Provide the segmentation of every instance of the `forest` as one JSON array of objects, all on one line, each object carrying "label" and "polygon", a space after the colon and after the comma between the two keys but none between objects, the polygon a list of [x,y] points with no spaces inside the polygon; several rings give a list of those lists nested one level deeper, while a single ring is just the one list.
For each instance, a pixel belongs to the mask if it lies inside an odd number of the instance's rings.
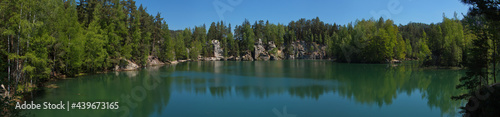
[{"label": "forest", "polygon": [[[147,65],[147,61],[150,56],[156,57],[165,62],[180,60],[196,60],[200,57],[214,57],[214,48],[210,40],[217,40],[222,43],[223,57],[238,56],[253,53],[255,43],[260,38],[265,45],[269,42],[274,42],[279,50],[287,54],[293,54],[292,42],[303,41],[309,45],[320,45],[326,47],[326,58],[332,59],[338,62],[361,63],[385,63],[392,60],[418,60],[425,66],[454,67],[471,67],[473,62],[484,61],[482,66],[475,66],[495,70],[497,61],[498,30],[484,25],[496,26],[500,20],[494,20],[477,12],[472,12],[459,19],[456,13],[450,18],[443,14],[443,20],[439,23],[426,24],[422,23],[395,24],[393,20],[381,18],[362,19],[346,24],[331,24],[321,21],[318,17],[310,19],[303,18],[284,24],[275,24],[268,21],[260,20],[253,23],[247,20],[240,24],[233,27],[230,23],[222,21],[211,23],[208,27],[204,24],[181,30],[170,30],[164,16],[149,14],[145,6],[139,5],[133,0],[1,0],[0,5],[0,68],[0,81],[8,91],[15,94],[31,91],[44,82],[62,75],[71,77],[83,74],[110,71],[117,65],[125,64],[123,60],[129,60],[143,67]],[[463,3],[476,4],[484,4],[467,1]],[[481,54],[481,60],[477,60],[477,54]]]},{"label": "forest", "polygon": [[230,23],[221,22],[212,22],[208,28],[204,24],[182,30],[170,30],[167,23],[159,12],[154,16],[147,13],[147,8],[141,5],[137,6],[134,0],[82,0],[78,1],[70,0],[43,0],[39,1],[21,0],[17,1],[1,1],[1,17],[0,21],[1,53],[2,82],[10,88],[22,92],[40,81],[45,81],[58,75],[75,76],[84,73],[92,73],[112,70],[115,65],[123,64],[123,59],[129,60],[146,67],[148,56],[158,57],[162,61],[170,61],[190,59],[195,61],[199,56],[206,57],[214,56],[213,47],[210,40],[217,40],[222,43],[223,56],[241,56],[254,50],[254,44],[258,38],[264,43],[273,42],[286,54],[292,54],[291,42],[304,41],[310,45],[315,44],[326,46],[326,52],[328,57],[340,62],[381,63],[394,59],[401,60],[422,60],[426,65],[439,66],[461,66],[467,56],[466,52],[474,36],[467,27],[463,20],[458,19],[456,13],[453,18],[447,18],[443,13],[443,22],[435,24],[411,23],[404,25],[396,25],[393,20],[381,18],[377,19],[359,20],[345,25],[329,24],[322,21],[317,17],[312,19],[303,18],[286,24],[275,24],[262,20],[256,21],[252,24],[247,19],[240,25],[235,26],[234,33]]}]

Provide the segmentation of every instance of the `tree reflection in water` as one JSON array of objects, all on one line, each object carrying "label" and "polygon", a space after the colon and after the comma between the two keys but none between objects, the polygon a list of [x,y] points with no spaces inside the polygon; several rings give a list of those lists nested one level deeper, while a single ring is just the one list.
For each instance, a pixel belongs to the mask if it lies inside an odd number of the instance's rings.
[{"label": "tree reflection in water", "polygon": [[173,89],[203,94],[208,91],[213,96],[219,97],[230,96],[242,96],[246,98],[253,96],[260,98],[266,98],[270,95],[277,94],[288,94],[291,96],[302,98],[309,98],[318,100],[322,95],[332,92],[344,97],[355,100],[356,103],[367,105],[375,105],[379,107],[392,104],[394,99],[397,99],[398,94],[405,94],[409,96],[415,93],[421,95],[421,98],[427,100],[427,105],[431,108],[439,108],[444,115],[456,116],[459,107],[464,102],[451,100],[450,97],[460,93],[461,91],[455,89],[458,79],[464,75],[462,70],[431,69],[419,68],[416,63],[411,62],[395,66],[380,64],[352,64],[334,63],[329,61],[305,60],[299,60],[297,61],[277,61],[235,62],[231,61],[227,62],[222,61],[210,62],[194,62],[177,65],[176,72],[172,74],[176,87]]},{"label": "tree reflection in water", "polygon": [[[193,94],[193,96],[202,96],[213,97],[217,99],[234,99],[234,98],[267,100],[277,95],[305,100],[321,100],[332,95],[339,96],[338,100],[353,100],[354,104],[372,106],[380,108],[394,103],[398,96],[405,95],[421,96],[430,108],[438,108],[442,115],[449,115],[454,116],[462,102],[450,100],[450,96],[462,93],[454,88],[459,78],[463,76],[463,71],[459,70],[429,69],[421,69],[413,63],[400,64],[396,67],[384,64],[345,64],[319,60],[286,60],[282,61],[223,61],[201,62],[190,62],[161,67],[151,67],[143,70],[89,75],[73,79],[55,82],[60,88],[46,90],[44,95],[36,98],[36,102],[45,102],[65,100],[72,101],[120,101],[120,106],[129,108],[130,116],[155,116],[170,115],[165,110],[172,111],[171,109],[180,107],[168,107],[170,103],[176,102],[171,99],[172,95],[187,94]],[[56,116],[60,115],[75,116],[108,115],[112,116],[121,115],[126,111],[92,110],[91,114],[88,110],[73,110],[69,112],[62,110],[34,110],[30,112],[43,116]],[[131,95],[131,91],[145,83],[149,84],[153,82],[152,78],[158,78],[162,80],[157,87],[151,90],[146,90],[143,100],[136,101]],[[122,100],[127,94],[132,103],[127,102]],[[188,104],[186,101],[176,104]],[[192,102],[196,100],[183,100]],[[210,107],[216,105],[204,105]],[[209,104],[220,104],[215,102]],[[271,116],[273,111],[269,110]],[[414,105],[406,105],[410,107]]]}]

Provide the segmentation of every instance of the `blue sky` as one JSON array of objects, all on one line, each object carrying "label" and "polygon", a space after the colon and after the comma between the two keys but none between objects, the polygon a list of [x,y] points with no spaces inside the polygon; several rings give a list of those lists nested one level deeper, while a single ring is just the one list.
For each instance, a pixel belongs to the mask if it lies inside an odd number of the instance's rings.
[{"label": "blue sky", "polygon": [[317,16],[323,21],[327,23],[335,23],[344,25],[357,19],[365,19],[382,17],[393,19],[396,24],[406,24],[410,22],[435,23],[442,21],[443,12],[448,17],[453,17],[454,12],[458,13],[459,18],[463,18],[461,14],[467,12],[468,6],[460,2],[460,0],[137,0],[137,5],[143,4],[149,13],[155,15],[159,12],[172,30],[191,28],[205,24],[210,27],[211,22],[223,20],[225,24],[230,23],[233,27],[242,23],[246,17],[251,23],[258,20],[268,20],[272,23],[278,23],[287,24],[293,20],[297,20],[301,18],[311,19]]}]

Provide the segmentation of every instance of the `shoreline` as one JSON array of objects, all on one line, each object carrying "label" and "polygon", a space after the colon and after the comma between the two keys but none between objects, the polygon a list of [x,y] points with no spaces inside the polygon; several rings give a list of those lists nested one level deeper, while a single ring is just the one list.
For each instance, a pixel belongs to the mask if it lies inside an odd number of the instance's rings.
[{"label": "shoreline", "polygon": [[[232,60],[228,59],[216,60],[191,60],[187,59],[189,60],[181,60],[162,62],[162,64],[149,64],[146,66],[131,70],[117,70],[119,71],[110,70],[92,73],[81,73],[78,75],[74,77],[54,78],[52,78],[39,84],[44,84],[36,87],[38,88],[29,92],[25,92],[21,93],[17,96],[12,97],[9,101],[16,103],[16,102],[23,103],[23,101],[32,100],[38,98],[39,93],[44,93],[40,91],[43,91],[47,89],[55,89],[60,87],[55,84],[50,82],[60,81],[58,80],[76,79],[81,76],[96,74],[115,72],[132,71],[136,71],[141,70],[145,68],[152,67],[163,67],[169,65],[176,65],[182,63],[190,62],[221,61],[245,61],[243,60]],[[335,59],[283,59],[281,60],[252,60],[255,61],[273,61],[294,60],[325,60],[330,62],[341,63],[345,63],[347,62],[343,62],[335,61]],[[396,64],[399,64],[407,62],[411,62],[413,60],[403,60],[398,63],[378,63],[381,64],[386,64],[388,65],[395,64],[397,65],[392,67],[397,67],[398,65]],[[442,69],[444,68],[436,67],[426,68],[427,69]],[[374,64],[372,63],[362,63],[365,64]],[[357,63],[351,63],[354,64],[359,64]],[[418,66],[421,67],[423,66]]]},{"label": "shoreline", "polygon": [[[22,97],[17,97],[17,99],[15,95],[13,100],[17,102],[21,102],[25,100],[27,95],[33,93],[34,93],[44,89],[42,88],[58,88],[58,86],[54,84],[50,84],[49,82],[52,82],[62,80],[73,79],[82,76],[90,75],[95,74],[99,74],[113,72],[135,71],[141,70],[142,68],[153,67],[162,67],[168,65],[174,65],[182,63],[190,62],[211,61],[273,61],[294,60],[325,60],[338,63],[348,63],[346,62],[340,62],[330,58],[326,59],[290,59],[268,60],[241,60],[227,59],[230,57],[226,57],[223,59],[205,59],[208,58],[213,58],[211,57],[207,57],[203,59],[193,60],[188,59],[186,60],[178,60],[172,61],[162,62],[159,64],[149,64],[146,66],[142,67],[138,67],[134,69],[129,69],[109,70],[92,73],[79,73],[79,74],[75,76],[70,78],[65,76],[60,76],[49,79],[39,84],[44,84],[42,85],[36,86],[36,88],[28,92],[23,92],[21,93]],[[465,68],[445,67],[435,66],[425,67],[419,66],[426,69],[449,69],[458,70],[463,69]],[[379,64],[400,64],[405,62],[406,61],[415,61],[413,60],[403,60],[399,61],[398,59],[398,62],[392,63],[394,62],[384,63],[376,63]],[[349,63],[352,64],[376,64],[374,63]],[[11,95],[7,97],[14,97]],[[399,65],[397,65],[393,67],[397,67]]]}]

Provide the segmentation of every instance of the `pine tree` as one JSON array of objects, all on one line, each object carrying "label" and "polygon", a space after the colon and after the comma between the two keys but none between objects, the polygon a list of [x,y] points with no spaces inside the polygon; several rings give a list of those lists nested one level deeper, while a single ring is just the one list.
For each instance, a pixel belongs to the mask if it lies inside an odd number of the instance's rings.
[{"label": "pine tree", "polygon": [[170,31],[168,26],[169,25],[164,22],[162,28],[163,32],[166,32],[164,33],[163,34],[164,42],[163,47],[163,51],[160,57],[164,61],[173,61],[175,58],[174,42],[172,38],[171,37]]},{"label": "pine tree", "polygon": [[[105,69],[106,66],[105,61],[107,61],[108,55],[109,57],[108,53],[105,48],[107,44],[108,40],[107,36],[105,32],[101,27],[99,23],[101,19],[98,17],[93,17],[93,19],[86,31],[85,38],[86,39],[84,43],[85,47],[84,62],[85,69],[90,72],[94,72]],[[93,14],[99,16],[100,14],[99,10],[101,9],[100,4],[96,4],[98,5],[95,9]]]}]

